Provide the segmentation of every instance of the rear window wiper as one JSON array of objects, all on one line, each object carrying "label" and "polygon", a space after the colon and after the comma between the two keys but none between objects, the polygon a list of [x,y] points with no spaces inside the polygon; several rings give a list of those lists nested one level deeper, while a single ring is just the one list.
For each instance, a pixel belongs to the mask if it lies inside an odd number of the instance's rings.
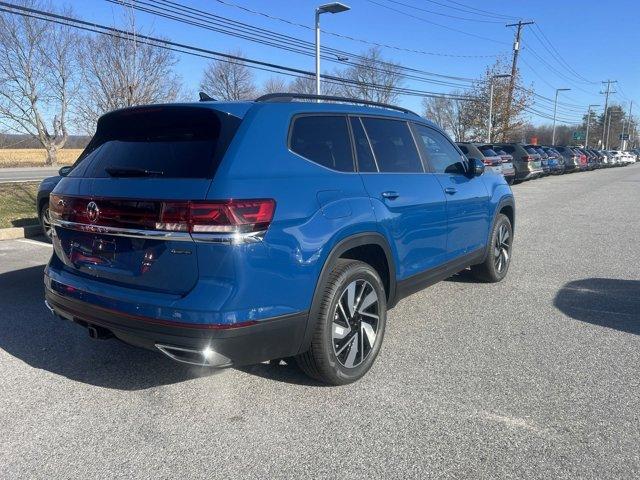
[{"label": "rear window wiper", "polygon": [[136,177],[159,176],[163,176],[164,172],[160,171],[156,171],[147,169],[137,168],[126,168],[108,167],[104,169],[110,176],[115,177]]}]

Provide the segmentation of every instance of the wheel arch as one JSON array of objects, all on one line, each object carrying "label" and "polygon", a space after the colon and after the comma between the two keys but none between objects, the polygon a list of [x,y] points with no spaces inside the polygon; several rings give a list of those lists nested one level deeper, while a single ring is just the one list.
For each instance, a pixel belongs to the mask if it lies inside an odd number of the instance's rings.
[{"label": "wheel arch", "polygon": [[[380,275],[385,285],[387,300],[387,308],[391,309],[395,305],[396,289],[395,263],[390,246],[384,236],[377,232],[364,232],[349,236],[339,241],[331,250],[326,259],[316,282],[312,301],[308,316],[305,332],[299,353],[306,351],[310,345],[320,309],[321,297],[321,288],[327,279],[338,259],[347,258],[363,261],[370,264]],[[367,247],[382,250],[384,259],[374,259],[378,262],[372,262],[365,259],[373,250],[367,250]],[[387,270],[386,275],[380,271],[383,260]]]}]

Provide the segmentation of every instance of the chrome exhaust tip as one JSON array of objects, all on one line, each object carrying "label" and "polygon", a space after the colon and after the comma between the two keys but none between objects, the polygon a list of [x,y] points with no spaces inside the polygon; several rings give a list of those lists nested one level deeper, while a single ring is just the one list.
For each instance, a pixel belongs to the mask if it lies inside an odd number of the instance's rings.
[{"label": "chrome exhaust tip", "polygon": [[54,316],[56,315],[54,310],[45,298],[44,303],[45,305],[47,309],[48,309],[52,316]]},{"label": "chrome exhaust tip", "polygon": [[232,363],[230,359],[208,347],[201,349],[195,349],[156,343],[155,347],[172,360],[193,365],[211,367],[218,367],[218,368],[230,366]]}]

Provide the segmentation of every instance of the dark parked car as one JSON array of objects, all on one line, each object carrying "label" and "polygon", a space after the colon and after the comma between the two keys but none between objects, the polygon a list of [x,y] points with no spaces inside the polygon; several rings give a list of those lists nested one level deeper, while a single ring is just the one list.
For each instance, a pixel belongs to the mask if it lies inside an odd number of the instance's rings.
[{"label": "dark parked car", "polygon": [[[202,366],[225,367],[293,357],[307,374],[328,384],[345,384],[363,377],[375,361],[384,338],[388,310],[402,298],[466,268],[483,281],[496,282],[505,278],[510,264],[515,210],[513,194],[501,175],[485,175],[482,161],[467,158],[439,127],[406,109],[356,100],[291,94],[270,94],[253,101],[155,105],[121,109],[102,116],[81,161],[58,184],[50,195],[53,253],[44,273],[46,305],[57,315],[85,327],[92,338],[115,337],[130,344],[161,352],[173,360]],[[81,361],[70,353],[67,362]]]},{"label": "dark parked car", "polygon": [[529,148],[533,150],[540,155],[540,162],[542,170],[544,175],[548,175],[550,172],[550,168],[548,162],[548,156],[544,150],[540,146],[536,145],[528,145],[524,148]]},{"label": "dark parked car", "polygon": [[559,175],[564,173],[565,166],[565,162],[564,158],[558,151],[551,147],[544,146],[542,148],[548,156],[548,161],[551,173],[555,175]]},{"label": "dark parked car", "polygon": [[564,159],[565,165],[564,172],[567,173],[575,172],[580,170],[580,160],[579,155],[575,152],[570,147],[564,146],[553,146],[554,150],[558,151],[562,155]]},{"label": "dark parked car", "polygon": [[513,157],[513,162],[516,172],[516,182],[536,178],[542,175],[543,173],[540,156],[533,148],[529,148],[519,143],[509,143],[507,144],[494,144],[494,147],[498,147]]},{"label": "dark parked car", "polygon": [[49,196],[50,194],[61,179],[69,173],[73,167],[71,166],[65,166],[60,168],[59,175],[43,179],[38,188],[36,199],[36,209],[41,227],[44,235],[47,240],[51,243],[51,224],[49,212]]}]

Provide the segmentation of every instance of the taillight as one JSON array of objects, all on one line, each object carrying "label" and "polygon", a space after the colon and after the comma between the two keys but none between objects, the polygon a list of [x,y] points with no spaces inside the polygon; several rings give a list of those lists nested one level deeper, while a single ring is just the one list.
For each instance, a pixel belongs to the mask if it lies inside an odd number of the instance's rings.
[{"label": "taillight", "polygon": [[109,199],[96,199],[50,195],[50,211],[53,219],[89,225],[164,231],[199,233],[246,233],[266,230],[271,222],[275,211],[275,201],[271,199],[230,200],[210,201],[152,201]]},{"label": "taillight", "polygon": [[521,160],[526,162],[533,161],[533,157],[529,155],[526,155],[521,157]]},{"label": "taillight", "polygon": [[272,220],[275,209],[275,201],[271,199],[259,199],[255,200],[233,200],[217,202],[190,202],[189,219],[189,232],[220,232],[243,233],[265,230]]},{"label": "taillight", "polygon": [[493,161],[489,158],[483,158],[483,162],[485,165],[489,165],[489,166],[493,165]]}]

